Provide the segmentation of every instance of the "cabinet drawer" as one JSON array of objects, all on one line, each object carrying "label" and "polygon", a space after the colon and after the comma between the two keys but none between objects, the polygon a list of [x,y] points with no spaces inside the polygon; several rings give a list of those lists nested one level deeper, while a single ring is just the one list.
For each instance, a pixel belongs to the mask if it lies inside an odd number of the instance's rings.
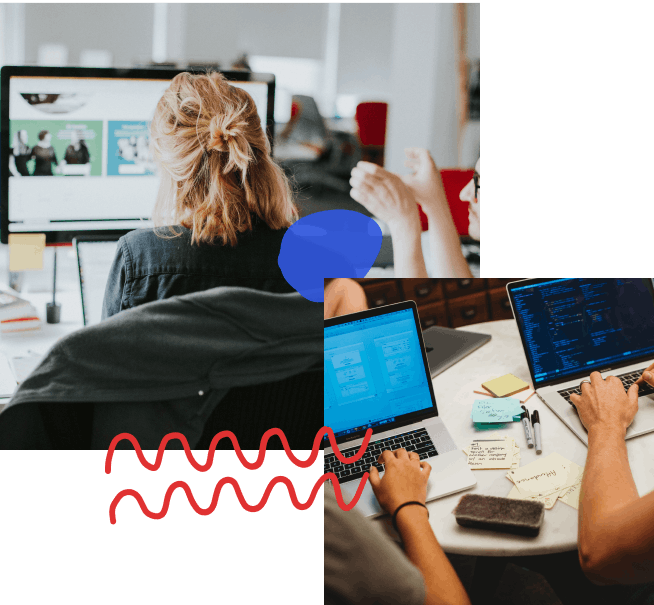
[{"label": "cabinet drawer", "polygon": [[500,289],[491,290],[489,293],[491,316],[492,320],[513,319],[513,315],[509,299],[505,289],[499,288]]},{"label": "cabinet drawer", "polygon": [[489,316],[486,291],[449,301],[449,313],[452,327],[458,327],[466,325],[488,321]]},{"label": "cabinet drawer", "polygon": [[443,288],[440,280],[434,279],[404,279],[400,280],[404,293],[404,300],[414,300],[418,306],[427,303],[443,299]]},{"label": "cabinet drawer", "polygon": [[394,303],[401,302],[402,300],[402,295],[395,281],[384,281],[371,284],[362,283],[367,297],[369,307],[372,308]]},{"label": "cabinet drawer", "polygon": [[445,301],[441,301],[418,307],[418,312],[422,328],[425,329],[434,326],[448,327],[449,325]]},{"label": "cabinet drawer", "polygon": [[487,279],[488,289],[503,288],[507,284],[511,282],[519,281],[520,278],[491,278]]},{"label": "cabinet drawer", "polygon": [[473,292],[479,292],[484,290],[486,285],[486,280],[479,278],[469,278],[465,279],[442,279],[446,298],[457,298]]}]

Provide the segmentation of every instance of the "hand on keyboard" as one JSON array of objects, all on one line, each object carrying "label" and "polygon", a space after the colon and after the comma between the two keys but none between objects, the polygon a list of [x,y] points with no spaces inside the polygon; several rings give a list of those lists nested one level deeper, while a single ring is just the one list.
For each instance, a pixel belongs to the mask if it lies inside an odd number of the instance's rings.
[{"label": "hand on keyboard", "polygon": [[420,460],[420,456],[414,452],[407,452],[404,448],[393,451],[386,450],[382,453],[379,461],[385,465],[385,475],[380,478],[378,469],[373,467],[370,472],[370,482],[373,490],[380,504],[388,513],[393,514],[398,506],[406,502],[413,501],[426,503],[427,483],[432,467],[426,462]]},{"label": "hand on keyboard", "polygon": [[635,383],[631,384],[626,393],[623,383],[618,377],[609,376],[605,381],[599,372],[593,372],[590,377],[590,383],[586,382],[581,384],[581,395],[574,393],[570,395],[571,402],[576,408],[582,423],[589,433],[594,429],[613,431],[617,430],[626,433],[626,429],[630,426],[638,410],[638,387]]},{"label": "hand on keyboard", "polygon": [[640,389],[644,390],[648,388],[654,390],[654,363],[644,370],[644,371],[640,378],[636,382]]}]

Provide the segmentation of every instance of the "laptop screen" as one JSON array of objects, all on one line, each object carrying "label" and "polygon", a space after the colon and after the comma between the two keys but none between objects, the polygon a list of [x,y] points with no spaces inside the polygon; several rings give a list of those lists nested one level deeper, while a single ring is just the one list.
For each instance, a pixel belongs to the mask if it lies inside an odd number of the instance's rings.
[{"label": "laptop screen", "polygon": [[324,333],[324,413],[325,425],[331,428],[337,438],[364,430],[369,427],[374,428],[395,423],[403,416],[422,410],[435,409],[429,375],[425,365],[421,343],[417,331],[413,307],[371,316],[368,311],[363,318],[325,328]]},{"label": "laptop screen", "polygon": [[509,287],[513,305],[535,386],[542,386],[549,382],[588,374],[596,370],[608,370],[613,365],[623,366],[648,355],[654,356],[654,294],[651,279],[576,279],[541,280],[522,286],[518,283]]}]

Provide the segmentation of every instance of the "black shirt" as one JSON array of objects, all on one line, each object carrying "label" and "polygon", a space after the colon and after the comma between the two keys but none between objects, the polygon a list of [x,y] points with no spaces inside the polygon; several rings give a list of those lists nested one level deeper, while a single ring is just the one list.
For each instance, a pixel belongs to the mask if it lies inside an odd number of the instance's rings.
[{"label": "black shirt", "polygon": [[45,148],[38,145],[32,149],[31,156],[35,158],[35,168],[33,174],[35,176],[53,176],[51,165],[53,163],[58,166],[58,162],[53,148],[49,147]]},{"label": "black shirt", "polygon": [[264,222],[257,219],[251,232],[241,233],[236,246],[217,244],[191,244],[191,231],[181,226],[173,227],[182,234],[174,238],[169,228],[135,230],[120,238],[117,251],[106,286],[102,315],[103,319],[119,312],[148,302],[222,286],[237,286],[277,293],[287,293],[295,291],[285,280],[278,264],[278,257],[282,240],[287,229],[272,230]]},{"label": "black shirt", "polygon": [[[15,160],[16,170],[23,176],[30,176],[27,166],[27,162],[31,159],[31,151],[29,147],[24,146],[22,150],[18,148],[10,148],[10,155],[13,155]],[[9,176],[13,176],[10,171]]]}]

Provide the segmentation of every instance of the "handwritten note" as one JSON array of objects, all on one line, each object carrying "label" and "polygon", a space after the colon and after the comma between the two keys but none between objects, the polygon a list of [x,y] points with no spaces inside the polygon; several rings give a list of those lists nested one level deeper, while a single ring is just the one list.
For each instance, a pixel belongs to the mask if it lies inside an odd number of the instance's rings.
[{"label": "handwritten note", "polygon": [[518,399],[508,398],[495,398],[483,400],[475,400],[472,411],[472,419],[474,423],[501,423],[514,421],[514,417],[519,415],[523,412]]},{"label": "handwritten note", "polygon": [[496,440],[488,441],[478,441],[474,442],[467,448],[463,450],[468,457],[468,464],[472,470],[489,469],[513,469],[519,467],[520,455],[520,450],[512,438],[505,437],[501,437]]},{"label": "handwritten note", "polygon": [[574,508],[578,508],[580,487],[583,476],[583,467],[568,460],[556,452],[546,457],[516,470],[512,469],[506,476],[514,485],[508,496],[510,498],[541,500],[547,508],[552,508],[558,499]]}]

